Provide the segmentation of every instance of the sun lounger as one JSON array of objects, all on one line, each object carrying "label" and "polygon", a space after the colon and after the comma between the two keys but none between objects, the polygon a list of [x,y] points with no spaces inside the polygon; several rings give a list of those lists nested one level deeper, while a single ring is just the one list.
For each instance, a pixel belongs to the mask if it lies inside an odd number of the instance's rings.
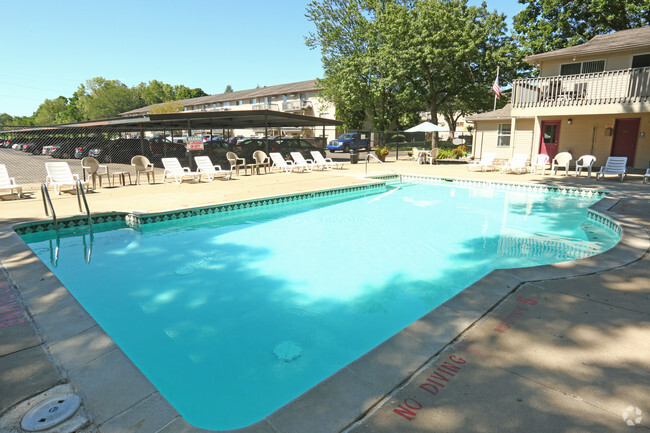
[{"label": "sun lounger", "polygon": [[480,161],[478,161],[468,164],[468,170],[472,170],[473,168],[477,168],[483,171],[487,171],[487,168],[494,169],[494,161],[496,157],[496,153],[485,152]]},{"label": "sun lounger", "polygon": [[[53,187],[57,195],[61,193],[63,187],[71,187],[68,189],[75,189],[79,180],[80,180],[78,174],[73,174],[67,162],[45,162],[47,175],[46,180],[46,185]],[[89,184],[85,181],[81,181],[82,185],[88,193]]]},{"label": "sun lounger", "polygon": [[224,177],[225,179],[229,179],[232,173],[230,170],[222,170],[219,165],[213,165],[211,160],[209,156],[197,156],[194,158],[197,166],[197,171],[202,174],[205,174],[208,180],[213,181],[215,177]]},{"label": "sun lounger", "polygon": [[321,170],[331,170],[334,168],[343,169],[343,162],[334,162],[330,157],[326,158],[322,155],[320,151],[315,150],[310,152],[312,156],[314,162],[316,166],[321,168]]},{"label": "sun lounger", "polygon": [[9,190],[13,194],[15,190],[19,198],[22,198],[22,186],[17,184],[14,177],[9,177],[5,164],[0,164],[0,190]]},{"label": "sun lounger", "polygon": [[601,166],[600,171],[596,175],[596,179],[599,180],[606,175],[616,175],[620,176],[620,181],[623,182],[626,174],[627,157],[608,157],[605,166]]},{"label": "sun lounger", "polygon": [[187,167],[182,167],[180,163],[177,158],[161,158],[164,167],[163,178],[163,183],[168,177],[172,177],[175,179],[176,183],[181,184],[184,179],[191,178],[196,182],[200,181],[201,173],[199,172],[193,172]]},{"label": "sun lounger", "polygon": [[592,172],[592,167],[595,161],[596,161],[596,157],[591,155],[584,155],[576,160],[575,177],[579,176],[583,168],[588,170],[588,176],[590,179]]},{"label": "sun lounger", "polygon": [[314,160],[306,160],[300,152],[291,152],[290,154],[294,162],[294,168],[301,168],[302,170],[306,170],[310,172],[313,170],[314,164]]},{"label": "sun lounger", "polygon": [[294,161],[287,161],[283,158],[281,154],[277,152],[272,152],[268,155],[270,155],[272,161],[271,172],[272,172],[274,168],[278,168],[278,169],[286,172],[287,173],[292,173],[294,166]]},{"label": "sun lounger", "polygon": [[545,175],[544,174],[546,167],[546,166],[549,162],[549,156],[545,154],[538,154],[535,158],[534,162],[532,163],[531,164],[531,174],[537,174],[537,170],[541,170],[541,175]]},{"label": "sun lounger", "polygon": [[527,166],[526,162],[527,162],[528,155],[524,153],[515,153],[511,159],[511,160],[506,163],[501,169],[501,173],[514,172],[521,174],[527,172]]}]

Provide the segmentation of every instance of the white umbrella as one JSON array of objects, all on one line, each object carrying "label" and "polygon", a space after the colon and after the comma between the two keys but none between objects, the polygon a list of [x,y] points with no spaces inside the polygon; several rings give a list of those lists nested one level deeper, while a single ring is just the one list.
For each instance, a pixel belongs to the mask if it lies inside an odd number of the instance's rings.
[{"label": "white umbrella", "polygon": [[[445,132],[449,131],[448,129],[437,125],[430,122],[423,122],[423,123],[408,129],[404,132]],[[432,148],[434,141],[432,136]]]},{"label": "white umbrella", "polygon": [[406,130],[405,132],[445,132],[449,131],[449,129],[437,125],[427,121]]}]

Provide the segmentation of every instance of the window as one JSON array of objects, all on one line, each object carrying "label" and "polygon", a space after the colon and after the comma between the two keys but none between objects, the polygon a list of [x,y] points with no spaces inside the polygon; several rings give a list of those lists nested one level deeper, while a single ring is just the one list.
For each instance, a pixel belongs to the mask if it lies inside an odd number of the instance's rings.
[{"label": "window", "polygon": [[505,123],[503,124],[499,124],[497,140],[497,147],[510,147],[511,123]]},{"label": "window", "polygon": [[645,54],[643,55],[633,56],[632,63],[632,68],[637,68],[650,67],[650,54]]},{"label": "window", "polygon": [[543,134],[543,142],[546,144],[552,144],[557,143],[557,125],[553,124],[545,125],[545,126]]},{"label": "window", "polygon": [[579,63],[575,63],[561,64],[560,75],[564,76],[569,75],[584,74],[600,72],[604,71],[605,60],[599,60],[593,61]]},{"label": "window", "polygon": [[243,100],[238,100],[237,103],[238,107],[239,106],[243,105]]},{"label": "window", "polygon": [[255,98],[253,98],[249,100],[249,102],[252,106],[252,104],[256,104],[257,103],[257,99]]}]

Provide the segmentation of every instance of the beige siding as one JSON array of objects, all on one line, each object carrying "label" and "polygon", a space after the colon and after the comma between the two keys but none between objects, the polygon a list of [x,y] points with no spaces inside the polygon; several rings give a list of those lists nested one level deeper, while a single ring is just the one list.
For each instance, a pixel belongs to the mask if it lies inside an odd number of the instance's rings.
[{"label": "beige siding", "polygon": [[[611,153],[614,135],[605,135],[606,128],[614,128],[616,119],[625,118],[641,118],[639,133],[644,133],[645,137],[638,137],[634,168],[639,169],[644,169],[648,167],[650,162],[650,113],[641,114],[580,116],[571,117],[572,124],[568,125],[568,116],[539,118],[539,123],[543,120],[561,120],[558,152],[569,151],[576,158],[589,153],[597,157],[595,168],[603,165]],[[476,158],[486,152],[493,152],[497,153],[497,159],[508,160],[513,153],[525,153],[536,155],[539,149],[539,127],[533,119],[521,119],[516,122],[516,132],[511,140],[511,147],[496,147],[499,123],[506,123],[506,120],[496,121],[492,120],[476,121]]]},{"label": "beige siding", "polygon": [[574,60],[570,58],[547,60],[541,63],[539,67],[541,77],[558,76],[560,75],[560,69],[562,64],[583,62],[588,61],[605,60],[605,71],[611,71],[631,68],[633,55],[648,54],[648,49],[642,49],[640,50],[628,51],[606,54],[598,54],[590,56],[586,56],[578,57]]}]

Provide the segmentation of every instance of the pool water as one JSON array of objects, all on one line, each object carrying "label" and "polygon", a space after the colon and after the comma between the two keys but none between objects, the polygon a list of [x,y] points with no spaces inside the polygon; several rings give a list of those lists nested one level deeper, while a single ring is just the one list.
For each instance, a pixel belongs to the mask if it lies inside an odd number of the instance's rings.
[{"label": "pool water", "polygon": [[119,346],[188,422],[206,429],[233,429],[258,421],[374,347],[494,269],[531,266],[581,258],[612,248],[620,239],[613,231],[587,219],[587,208],[598,198],[580,198],[551,194],[511,192],[443,185],[407,185],[348,201],[310,202],[284,208],[257,209],[257,214],[228,218],[217,216],[182,219],[172,223],[148,224],[140,231],[124,228],[61,238],[56,242],[41,235],[23,236],[30,246]]}]

